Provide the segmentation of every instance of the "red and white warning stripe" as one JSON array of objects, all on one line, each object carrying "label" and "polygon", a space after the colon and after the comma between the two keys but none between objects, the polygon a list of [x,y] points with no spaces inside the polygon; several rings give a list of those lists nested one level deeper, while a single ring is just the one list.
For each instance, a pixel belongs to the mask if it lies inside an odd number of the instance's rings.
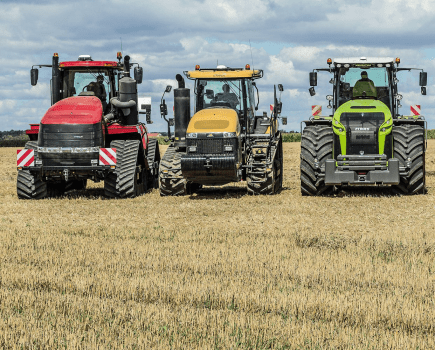
[{"label": "red and white warning stripe", "polygon": [[117,161],[116,158],[116,148],[100,148],[99,155],[99,165],[116,165]]},{"label": "red and white warning stripe", "polygon": [[312,105],[312,116],[320,116],[320,115],[322,111],[322,106],[320,105]]},{"label": "red and white warning stripe", "polygon": [[411,105],[410,108],[412,115],[419,116],[421,115],[421,105]]},{"label": "red and white warning stripe", "polygon": [[23,167],[34,166],[34,150],[32,149],[23,149],[21,150],[17,150],[17,167]]}]

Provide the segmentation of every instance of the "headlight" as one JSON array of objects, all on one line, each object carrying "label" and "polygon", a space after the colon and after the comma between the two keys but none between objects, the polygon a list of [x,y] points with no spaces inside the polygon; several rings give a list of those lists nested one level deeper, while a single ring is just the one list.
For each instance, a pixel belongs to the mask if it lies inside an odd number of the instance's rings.
[{"label": "headlight", "polygon": [[223,135],[224,138],[227,138],[236,137],[236,133],[234,132],[224,132]]},{"label": "headlight", "polygon": [[197,138],[197,133],[187,133],[186,136],[188,138]]},{"label": "headlight", "polygon": [[189,152],[193,153],[197,151],[197,146],[189,146]]},{"label": "headlight", "polygon": [[229,145],[231,146],[226,146],[224,147],[225,151],[226,151],[230,152],[233,151],[233,146]]}]

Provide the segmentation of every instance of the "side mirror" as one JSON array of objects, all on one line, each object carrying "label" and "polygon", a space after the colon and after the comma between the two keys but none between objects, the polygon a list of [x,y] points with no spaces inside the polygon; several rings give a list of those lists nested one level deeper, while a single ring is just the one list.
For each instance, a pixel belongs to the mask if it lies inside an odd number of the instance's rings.
[{"label": "side mirror", "polygon": [[167,93],[171,92],[172,88],[172,86],[171,85],[167,85],[165,89],[166,94]]},{"label": "side mirror", "polygon": [[421,83],[418,85],[422,86],[426,86],[427,84],[427,72],[420,72],[420,79],[419,83]]},{"label": "side mirror", "polygon": [[311,87],[307,90],[309,90],[310,96],[314,96],[316,93],[314,87]]},{"label": "side mirror", "polygon": [[283,93],[284,89],[282,84],[278,84],[278,89],[281,93],[282,91]]},{"label": "side mirror", "polygon": [[141,84],[143,79],[143,68],[141,67],[135,67],[134,70],[134,79],[136,80],[137,84]]},{"label": "side mirror", "polygon": [[310,72],[309,75],[310,82],[310,86],[315,87],[313,86],[317,86],[317,72]]},{"label": "side mirror", "polygon": [[168,114],[167,110],[167,106],[165,102],[165,100],[163,100],[163,101],[160,105],[160,111],[161,115],[166,116]]},{"label": "side mirror", "polygon": [[32,68],[30,72],[31,80],[31,85],[33,86],[37,85],[38,75],[39,72],[37,68]]},{"label": "side mirror", "polygon": [[287,117],[282,117],[282,125],[287,125]]},{"label": "side mirror", "polygon": [[276,114],[280,114],[282,110],[282,102],[278,102],[275,107]]},{"label": "side mirror", "polygon": [[174,126],[175,125],[174,122],[174,118],[169,118],[169,126]]},{"label": "side mirror", "polygon": [[426,88],[427,87],[423,86],[421,88],[421,93],[422,95],[426,95],[426,91],[427,93],[426,89]]},{"label": "side mirror", "polygon": [[142,98],[138,98],[138,110],[139,114],[145,114],[146,116],[146,123],[148,124],[152,124],[151,115],[151,97],[140,97]]}]

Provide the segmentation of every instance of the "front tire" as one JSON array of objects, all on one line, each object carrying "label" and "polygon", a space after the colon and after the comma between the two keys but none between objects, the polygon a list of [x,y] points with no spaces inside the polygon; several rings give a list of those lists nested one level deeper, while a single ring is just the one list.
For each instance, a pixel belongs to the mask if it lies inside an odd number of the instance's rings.
[{"label": "front tire", "polygon": [[408,172],[407,176],[401,176],[399,185],[393,187],[397,193],[410,195],[417,194],[426,194],[425,177],[425,148],[424,129],[422,126],[406,124],[405,125],[395,126],[393,128],[393,138],[394,158],[398,158],[400,167],[406,167]]},{"label": "front tire", "polygon": [[333,131],[331,126],[321,125],[311,125],[304,128],[301,140],[300,170],[301,192],[303,196],[316,196],[329,194],[333,190],[333,186],[327,186],[324,182],[324,176],[320,176],[325,167],[325,163],[327,159],[332,159],[333,143]]}]

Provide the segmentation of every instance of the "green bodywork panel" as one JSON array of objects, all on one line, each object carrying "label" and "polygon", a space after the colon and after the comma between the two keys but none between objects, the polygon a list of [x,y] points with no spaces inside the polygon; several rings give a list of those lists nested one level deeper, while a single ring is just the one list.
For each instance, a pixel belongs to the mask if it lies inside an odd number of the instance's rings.
[{"label": "green bodywork panel", "polygon": [[[381,124],[378,134],[379,150],[379,154],[384,154],[386,136],[392,132],[393,120],[390,110],[383,102],[372,99],[355,99],[347,102],[343,104],[336,110],[332,119],[333,132],[339,137],[340,142],[341,154],[346,155],[347,144],[345,126],[340,121],[341,113],[383,113],[385,117],[384,123]],[[352,109],[353,106],[359,106],[359,109]],[[370,107],[366,109],[360,107]]]}]

